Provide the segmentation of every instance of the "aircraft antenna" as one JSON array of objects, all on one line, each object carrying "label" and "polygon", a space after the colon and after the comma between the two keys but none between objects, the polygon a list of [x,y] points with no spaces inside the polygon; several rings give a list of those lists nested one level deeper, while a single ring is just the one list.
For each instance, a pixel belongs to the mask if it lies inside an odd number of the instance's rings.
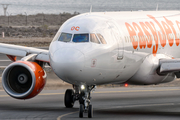
[{"label": "aircraft antenna", "polygon": [[90,8],[90,14],[92,11],[92,4]]},{"label": "aircraft antenna", "polygon": [[157,3],[156,10],[157,12],[158,10],[158,5]]}]

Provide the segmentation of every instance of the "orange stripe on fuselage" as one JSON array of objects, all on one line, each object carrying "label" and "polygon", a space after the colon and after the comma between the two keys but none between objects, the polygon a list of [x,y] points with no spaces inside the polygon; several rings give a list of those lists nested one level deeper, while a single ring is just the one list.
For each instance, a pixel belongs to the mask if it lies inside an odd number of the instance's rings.
[{"label": "orange stripe on fuselage", "polygon": [[[175,26],[173,22],[165,17],[163,17],[164,19],[164,21],[159,21],[154,17],[151,15],[146,15],[151,19],[149,20],[154,20],[149,22],[148,21],[142,22],[141,21],[138,23],[132,22],[132,26],[131,24],[126,22],[125,25],[127,29],[130,36],[131,41],[134,49],[137,49],[138,47],[141,49],[148,47],[146,48],[152,48],[153,46],[152,52],[152,54],[156,55],[156,52],[157,54],[159,44],[163,47],[165,47],[169,42],[169,46],[172,47],[175,43],[178,47],[180,43],[180,41],[177,35],[177,34],[180,30],[180,22],[176,20],[175,21],[176,26],[179,30],[175,29]],[[136,36],[139,38],[138,41],[135,41],[134,37]],[[152,44],[153,38],[155,43],[154,45]],[[161,31],[158,31],[159,30]],[[147,37],[144,37],[145,36]]]}]

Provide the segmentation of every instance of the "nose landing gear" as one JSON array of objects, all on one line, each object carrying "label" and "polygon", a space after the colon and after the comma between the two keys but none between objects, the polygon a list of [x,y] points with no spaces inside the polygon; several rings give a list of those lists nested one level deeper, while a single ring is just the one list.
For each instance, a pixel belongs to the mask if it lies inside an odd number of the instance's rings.
[{"label": "nose landing gear", "polygon": [[90,95],[91,91],[95,88],[95,85],[91,86],[86,86],[82,85],[81,88],[79,100],[80,105],[79,112],[79,117],[82,118],[83,117],[83,113],[88,113],[88,118],[92,118],[93,116],[93,107],[90,103],[91,95],[90,97],[91,93]]},{"label": "nose landing gear", "polygon": [[82,118],[83,118],[83,113],[85,113],[83,112],[88,113],[88,118],[92,118],[93,116],[93,108],[91,104],[89,105],[87,111],[82,103],[81,105],[80,103],[79,113],[79,117]]},{"label": "nose landing gear", "polygon": [[[72,108],[74,104],[75,101],[78,100],[79,100],[80,107],[79,110],[79,117],[82,118],[83,118],[83,114],[86,113],[88,113],[88,118],[92,118],[93,116],[93,107],[90,103],[91,96],[90,95],[91,91],[95,88],[95,85],[91,86],[87,86],[84,85],[80,86],[73,86],[74,90],[74,91],[70,89],[66,90],[65,96],[64,101],[65,99],[65,106],[68,108]],[[74,92],[75,90],[75,94]]]}]

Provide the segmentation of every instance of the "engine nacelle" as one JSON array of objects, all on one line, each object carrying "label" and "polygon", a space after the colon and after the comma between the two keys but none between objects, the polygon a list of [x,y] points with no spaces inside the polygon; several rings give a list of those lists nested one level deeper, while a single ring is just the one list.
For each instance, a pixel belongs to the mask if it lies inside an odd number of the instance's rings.
[{"label": "engine nacelle", "polygon": [[41,92],[44,87],[46,83],[46,74],[42,67],[40,66],[35,62],[22,61],[18,61],[9,65],[4,71],[2,75],[2,83],[3,87],[7,94],[8,94],[12,97],[18,99],[29,99],[35,96]]},{"label": "engine nacelle", "polygon": [[176,78],[175,75],[176,74],[171,73],[163,75],[161,75],[157,74],[157,70],[159,66],[159,59],[165,58],[166,59],[171,59],[171,58],[162,54],[157,54],[156,56],[152,55],[147,56],[144,60],[139,69],[136,73],[131,79],[126,82],[130,84],[145,85],[156,84],[169,82],[172,81]]}]

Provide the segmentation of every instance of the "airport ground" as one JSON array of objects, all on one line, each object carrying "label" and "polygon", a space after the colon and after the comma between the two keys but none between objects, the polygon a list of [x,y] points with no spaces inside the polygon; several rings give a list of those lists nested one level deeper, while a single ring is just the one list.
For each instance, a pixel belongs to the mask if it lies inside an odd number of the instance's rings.
[{"label": "airport ground", "polygon": [[[125,87],[122,85],[110,85],[98,86],[95,92],[92,93],[92,97],[91,102],[94,107],[94,117],[91,119],[98,120],[110,120],[108,119],[117,120],[162,120],[180,120],[180,86],[180,80],[178,79],[170,83],[157,85],[145,86],[131,86]],[[46,85],[42,92],[37,96],[31,99],[27,100],[17,100],[7,95],[0,84],[0,120],[73,120],[80,119],[78,111],[79,111],[79,104],[80,103],[76,102],[73,109],[65,108],[64,103],[64,94],[66,89],[72,89],[71,85],[65,83],[61,80],[53,73],[49,67],[45,68],[48,76]],[[4,55],[0,54],[0,68],[1,66],[0,73],[1,73],[7,65],[12,62]],[[88,119],[86,112],[83,119]]]},{"label": "airport ground", "polygon": [[[95,92],[92,93],[92,99],[91,101],[94,107],[94,117],[91,119],[98,120],[104,119],[107,120],[117,120],[115,119],[122,120],[153,120],[151,119],[158,120],[179,120],[180,118],[180,80],[176,79],[175,81],[169,83],[157,85],[145,86],[137,86],[129,85],[127,88],[122,85],[108,85],[98,86]],[[79,119],[78,114],[79,106],[78,102],[76,102],[73,109],[69,109],[64,107],[64,94],[66,89],[72,88],[70,84],[65,83],[56,76],[52,71],[50,67],[46,67],[46,71],[48,75],[47,83],[43,91],[37,96],[32,99],[28,100],[17,100],[9,96],[5,93],[3,89],[0,80],[0,120],[56,120],[74,120]],[[19,45],[34,47],[42,47],[47,49],[50,43],[54,36],[38,37],[30,37],[16,36],[14,37],[10,37],[0,38],[0,42]],[[0,54],[0,76],[6,66],[12,62],[4,55]],[[83,119],[88,119],[85,113]],[[31,32],[27,33],[31,35]],[[37,29],[36,27],[32,29]]]},{"label": "airport ground", "polygon": [[[157,88],[152,87],[124,88],[118,88],[101,88],[92,93],[92,97],[91,101],[93,105],[94,111],[94,115],[93,120],[153,120],[180,120],[180,101],[179,103],[180,95],[180,87],[155,87]],[[73,120],[79,120],[78,114],[79,106],[78,102],[75,103],[74,108],[64,108],[64,95],[65,89],[60,89],[58,90],[43,90],[40,95],[32,99],[28,100],[16,100],[8,96],[4,91],[0,91],[0,119],[3,120]],[[86,119],[86,120],[91,118],[87,118],[87,113],[84,113],[84,118],[80,118],[83,120]]]}]

